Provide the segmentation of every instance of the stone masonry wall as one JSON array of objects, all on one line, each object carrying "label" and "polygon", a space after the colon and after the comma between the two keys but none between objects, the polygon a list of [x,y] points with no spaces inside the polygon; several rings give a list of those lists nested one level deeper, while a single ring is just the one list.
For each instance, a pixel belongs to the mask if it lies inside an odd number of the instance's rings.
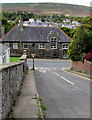
[{"label": "stone masonry wall", "polygon": [[2,92],[1,90],[0,93],[2,93],[0,96],[0,107],[2,108],[0,112],[1,112],[1,114],[2,118],[6,118],[8,113],[10,110],[12,106],[15,99],[16,99],[16,95],[20,88],[21,84],[22,81],[26,71],[27,71],[27,67],[26,60],[22,61],[24,60],[14,63],[8,64],[4,64],[0,70],[0,77],[1,75],[0,80],[0,86],[1,84],[0,88],[2,88]]}]

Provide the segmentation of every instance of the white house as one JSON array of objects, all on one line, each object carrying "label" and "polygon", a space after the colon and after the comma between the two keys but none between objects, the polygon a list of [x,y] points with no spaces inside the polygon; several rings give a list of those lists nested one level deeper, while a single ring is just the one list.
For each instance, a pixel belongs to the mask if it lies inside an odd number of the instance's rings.
[{"label": "white house", "polygon": [[24,21],[23,24],[23,26],[27,26],[31,23],[28,21]]},{"label": "white house", "polygon": [[9,63],[10,61],[10,48],[9,47],[5,45],[0,43],[0,64],[5,63]]},{"label": "white house", "polygon": [[68,23],[72,22],[68,19],[63,20],[64,23]]},{"label": "white house", "polygon": [[32,17],[31,19],[30,17],[29,22],[35,22],[35,21]]},{"label": "white house", "polygon": [[77,21],[72,21],[72,24],[76,25],[80,25],[81,24]]}]

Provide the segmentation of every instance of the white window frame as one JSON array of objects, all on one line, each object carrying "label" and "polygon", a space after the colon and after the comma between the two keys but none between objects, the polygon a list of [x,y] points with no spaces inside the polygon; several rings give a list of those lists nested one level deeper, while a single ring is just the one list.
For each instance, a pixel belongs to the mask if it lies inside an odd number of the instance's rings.
[{"label": "white window frame", "polygon": [[5,43],[3,44],[9,47],[9,43]]},{"label": "white window frame", "polygon": [[13,49],[18,49],[18,43],[13,43]]},{"label": "white window frame", "polygon": [[68,49],[68,45],[70,44],[66,43],[62,43],[62,49]]},{"label": "white window frame", "polygon": [[[55,37],[51,37],[50,41],[51,43],[51,48],[52,49],[57,49],[57,38]],[[52,45],[52,44],[54,44],[56,45]]]},{"label": "white window frame", "polygon": [[[23,43],[23,49],[29,49],[29,44],[27,43]],[[28,47],[25,47],[26,44]]]},{"label": "white window frame", "polygon": [[39,43],[39,49],[45,49],[45,43]]}]

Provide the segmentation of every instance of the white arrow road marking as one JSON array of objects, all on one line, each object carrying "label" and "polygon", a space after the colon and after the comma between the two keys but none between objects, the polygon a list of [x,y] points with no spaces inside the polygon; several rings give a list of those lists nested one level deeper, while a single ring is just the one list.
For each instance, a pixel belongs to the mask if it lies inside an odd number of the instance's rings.
[{"label": "white arrow road marking", "polygon": [[73,85],[74,83],[70,81],[62,76],[61,77],[58,73],[52,72],[63,79],[69,83]]},{"label": "white arrow road marking", "polygon": [[47,71],[43,70],[39,70],[40,72],[45,73]]}]

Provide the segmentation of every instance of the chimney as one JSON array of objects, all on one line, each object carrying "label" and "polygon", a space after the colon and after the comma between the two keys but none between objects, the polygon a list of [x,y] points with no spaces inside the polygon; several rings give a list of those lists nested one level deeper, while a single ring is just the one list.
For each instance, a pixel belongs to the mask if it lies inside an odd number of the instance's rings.
[{"label": "chimney", "polygon": [[20,15],[19,25],[20,29],[20,31],[23,31],[23,20]]},{"label": "chimney", "polygon": [[5,33],[5,27],[1,26],[1,38]]}]

